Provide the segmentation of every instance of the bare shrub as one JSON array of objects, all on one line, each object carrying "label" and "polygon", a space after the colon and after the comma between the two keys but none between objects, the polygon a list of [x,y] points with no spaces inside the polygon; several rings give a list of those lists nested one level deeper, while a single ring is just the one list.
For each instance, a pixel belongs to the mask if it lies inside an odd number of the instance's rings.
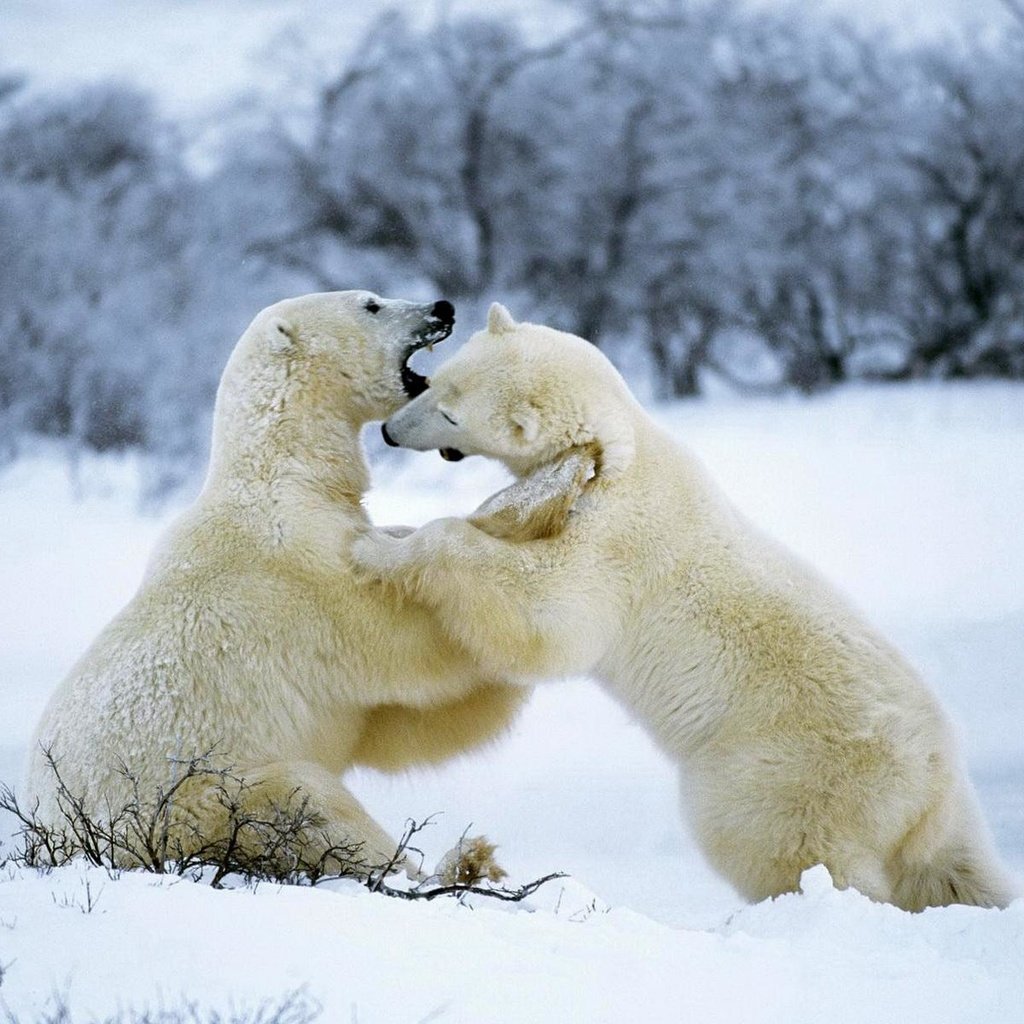
[{"label": "bare shrub", "polygon": [[[49,752],[45,756],[56,781],[56,798],[60,821],[54,824],[40,818],[38,805],[24,809],[10,786],[0,786],[0,808],[16,817],[20,847],[7,857],[7,862],[30,867],[60,867],[78,855],[95,866],[113,870],[129,866],[156,873],[205,877],[217,888],[230,874],[252,880],[315,884],[325,878],[366,878],[377,866],[366,863],[359,844],[339,845],[328,838],[322,817],[310,807],[308,799],[297,790],[283,803],[266,803],[264,813],[253,809],[261,804],[250,798],[257,788],[227,767],[215,767],[209,753],[171,762],[176,768],[174,781],[152,794],[143,792],[138,774],[122,763],[118,769],[128,783],[130,796],[124,805],[100,815],[93,811],[82,794],[73,793],[64,781],[58,763]],[[203,836],[197,825],[174,815],[175,800],[184,788],[198,783],[209,786],[224,813],[225,829],[213,836]]]},{"label": "bare shrub", "polygon": [[[495,884],[504,873],[482,873],[477,864],[481,853],[480,839],[462,844],[445,858],[445,873],[423,879],[407,887],[387,882],[416,850],[411,841],[432,822],[409,820],[395,851],[386,863],[371,863],[364,857],[361,843],[337,844],[325,829],[325,820],[298,789],[283,804],[254,798],[258,787],[238,775],[233,768],[214,767],[211,752],[186,759],[172,759],[174,780],[154,793],[145,793],[138,774],[122,763],[118,769],[128,783],[130,796],[123,805],[98,815],[84,796],[69,790],[55,758],[47,751],[47,763],[54,776],[59,822],[42,819],[38,804],[24,808],[11,787],[0,783],[0,810],[10,813],[18,822],[14,849],[0,864],[45,869],[64,866],[77,857],[112,873],[129,868],[202,880],[219,889],[230,876],[251,882],[312,885],[339,879],[359,880],[371,891],[406,900],[473,895],[518,902],[561,873],[552,873],[516,888]],[[211,790],[224,813],[224,827],[214,836],[203,835],[198,826],[175,814],[175,801],[185,786],[201,784]]]},{"label": "bare shrub", "polygon": [[[175,1008],[154,1010],[148,1009],[123,1011],[114,1016],[84,1018],[73,1014],[64,996],[54,996],[52,1006],[33,1019],[30,1024],[311,1024],[321,1016],[322,1008],[300,988],[287,993],[278,1000],[267,1000],[253,1008],[233,1009],[224,1013],[214,1010],[201,1008],[197,1002],[189,1001]],[[4,1024],[28,1024],[30,1023],[8,1011],[2,1019]]]}]

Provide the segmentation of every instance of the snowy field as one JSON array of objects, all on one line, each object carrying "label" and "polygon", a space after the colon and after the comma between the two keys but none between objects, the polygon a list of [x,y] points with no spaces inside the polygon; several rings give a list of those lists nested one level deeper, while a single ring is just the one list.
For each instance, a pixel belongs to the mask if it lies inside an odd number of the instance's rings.
[{"label": "snowy field", "polygon": [[[1003,912],[951,907],[914,916],[831,889],[821,870],[810,874],[803,894],[748,908],[706,869],[679,824],[674,773],[635,725],[590,682],[579,680],[542,686],[510,738],[449,768],[392,779],[365,772],[351,781],[373,814],[398,834],[406,818],[443,812],[421,844],[436,859],[468,825],[492,836],[515,883],[556,869],[572,873],[572,882],[551,884],[524,906],[399,903],[352,887],[216,891],[190,883],[69,868],[49,875],[11,871],[0,875],[0,1020],[5,1007],[27,1024],[62,994],[82,1022],[132,1008],[175,1007],[187,999],[225,1014],[300,989],[328,1022],[813,1022],[1019,1022],[1024,1014],[1024,900]],[[1024,481],[1024,389],[1011,384],[847,390],[808,402],[712,401],[661,408],[658,418],[698,452],[741,508],[838,582],[922,670],[959,724],[968,760],[1000,849],[1018,875],[1024,875]],[[31,730],[51,689],[102,625],[131,594],[155,537],[176,509],[139,515],[135,466],[103,458],[80,464],[73,486],[64,465],[43,455],[22,461],[0,475],[0,779],[16,780]],[[498,468],[471,459],[454,466],[425,455],[375,459],[376,487],[368,501],[375,520],[416,524],[440,514],[465,513],[506,479]]]}]

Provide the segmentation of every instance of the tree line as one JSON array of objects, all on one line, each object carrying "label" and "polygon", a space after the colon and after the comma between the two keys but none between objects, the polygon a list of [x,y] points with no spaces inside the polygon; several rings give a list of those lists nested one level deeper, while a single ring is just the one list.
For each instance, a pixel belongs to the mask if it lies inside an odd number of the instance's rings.
[{"label": "tree line", "polygon": [[1024,11],[1009,31],[965,42],[907,46],[801,10],[753,11],[729,2],[571,0],[561,29],[551,37],[502,14],[454,14],[425,24],[394,10],[376,20],[362,40],[327,62],[313,59],[301,34],[280,50],[292,72],[285,87],[223,114],[215,156],[193,158],[189,127],[162,117],[150,95],[114,84],[45,93],[12,73],[0,78],[0,444],[9,457],[26,435],[50,435],[93,449],[138,447],[176,466],[203,451],[213,391],[227,351],[255,309],[288,293],[349,287],[445,296],[458,303],[502,298],[524,318],[541,319],[591,339],[663,398],[696,394],[713,379],[744,390],[813,392],[850,380],[1024,376]]}]

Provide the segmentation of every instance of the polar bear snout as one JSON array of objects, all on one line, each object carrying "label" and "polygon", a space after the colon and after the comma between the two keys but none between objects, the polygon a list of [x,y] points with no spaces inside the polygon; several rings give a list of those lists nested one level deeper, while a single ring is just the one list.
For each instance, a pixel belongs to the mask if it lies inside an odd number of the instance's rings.
[{"label": "polar bear snout", "polygon": [[461,438],[458,431],[458,424],[439,407],[436,393],[432,388],[424,387],[423,392],[391,416],[382,426],[382,435],[386,443],[391,446],[423,451],[461,448]]},{"label": "polar bear snout", "polygon": [[448,337],[452,331],[455,321],[455,313],[454,306],[449,301],[442,299],[434,302],[423,315],[423,324],[412,333],[418,343],[417,348],[425,345],[429,346]]},{"label": "polar bear snout", "polygon": [[446,321],[450,324],[454,324],[454,306],[448,301],[443,299],[435,302],[432,310],[432,314],[435,318]]}]

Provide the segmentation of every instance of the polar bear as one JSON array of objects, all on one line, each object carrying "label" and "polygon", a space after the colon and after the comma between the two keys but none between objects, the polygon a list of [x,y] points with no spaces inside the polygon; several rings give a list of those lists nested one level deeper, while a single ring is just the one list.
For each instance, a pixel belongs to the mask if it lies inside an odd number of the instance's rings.
[{"label": "polar bear", "polygon": [[[333,846],[361,846],[361,858],[369,867],[389,862],[397,845],[339,780],[355,764],[390,771],[439,761],[499,735],[510,723],[528,694],[483,673],[458,643],[446,637],[429,609],[356,580],[348,559],[350,539],[369,524],[360,500],[369,480],[359,435],[365,422],[390,415],[427,384],[407,363],[413,351],[449,335],[455,314],[449,302],[419,304],[351,291],[308,295],[280,302],[259,313],[238,342],[223,374],[216,401],[211,461],[202,493],[159,542],[138,592],[88,649],[52,697],[37,728],[29,757],[26,791],[44,822],[61,825],[61,797],[49,759],[55,759],[66,793],[84,798],[91,814],[125,806],[133,794],[119,766],[128,766],[144,795],[168,790],[185,760],[210,751],[247,786],[244,797],[259,813],[301,799],[324,823],[321,838]],[[209,842],[225,824],[212,777],[202,777],[175,794],[173,810],[185,852],[197,835]]]},{"label": "polar bear", "polygon": [[[606,357],[584,340],[539,325],[517,324],[502,306],[493,306],[487,324],[433,377],[431,388],[384,423],[388,442],[453,458],[476,453],[499,459],[520,479],[559,458],[563,485],[583,490],[560,533],[527,543],[510,543],[456,517],[434,521],[403,539],[365,534],[352,551],[364,570],[434,609],[448,631],[490,671],[525,681],[576,673],[592,675],[634,714],[681,771],[683,811],[708,862],[751,901],[797,889],[802,870],[822,862],[838,884],[910,910],[952,903],[1005,906],[1015,893],[995,857],[946,719],[937,701],[903,658],[812,570],[749,524],[718,490],[697,460],[651,421]],[[503,495],[503,504],[532,501],[535,479]],[[592,455],[592,479],[578,471]]]}]

